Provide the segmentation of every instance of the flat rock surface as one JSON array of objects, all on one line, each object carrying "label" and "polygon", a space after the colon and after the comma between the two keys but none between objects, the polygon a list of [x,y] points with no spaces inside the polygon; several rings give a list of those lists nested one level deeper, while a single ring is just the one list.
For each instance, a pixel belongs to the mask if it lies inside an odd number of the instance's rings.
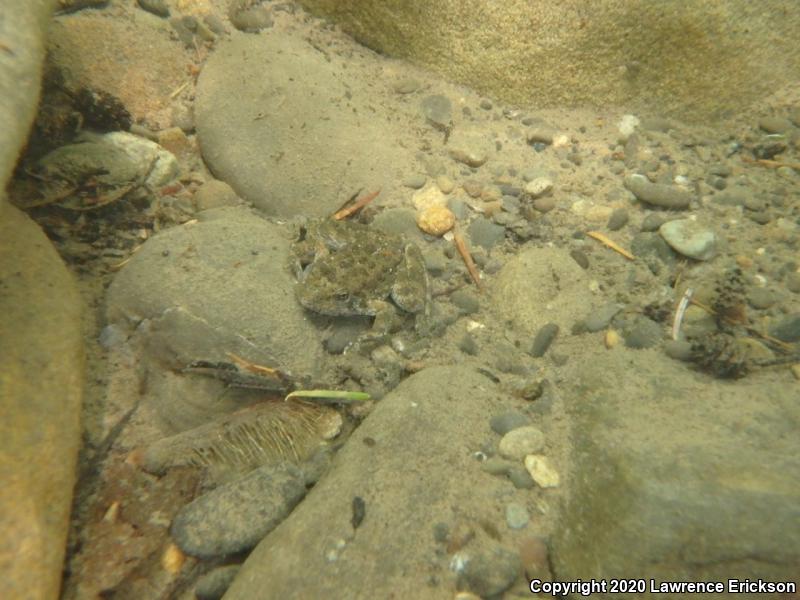
[{"label": "flat rock surface", "polygon": [[[465,566],[450,567],[458,545],[454,541],[449,552],[446,534],[436,542],[436,527],[452,536],[470,539],[458,550],[461,562],[466,565],[475,557],[472,588],[490,585],[495,573],[478,574],[478,566],[496,555],[511,561],[518,560],[514,538],[504,532],[499,546],[478,525],[483,517],[503,513],[501,501],[512,489],[509,483],[483,472],[474,455],[485,439],[492,437],[488,419],[498,402],[498,387],[489,379],[468,367],[429,368],[408,379],[378,404],[339,453],[330,470],[286,521],[270,534],[250,556],[226,596],[228,600],[290,597],[300,588],[307,597],[350,598],[384,598],[393,597],[433,598],[452,597],[458,580],[462,586]],[[356,497],[363,501],[363,516],[360,523],[353,519]]]},{"label": "flat rock surface", "polygon": [[621,377],[618,358],[606,354],[575,368],[565,401],[575,423],[572,492],[564,514],[566,526],[553,538],[553,566],[564,580],[625,577],[634,571],[662,581],[724,581],[729,578],[782,581],[796,577],[796,565],[800,559],[800,529],[788,525],[800,522],[800,438],[794,434],[800,411],[796,398],[759,376],[709,395],[708,382],[680,378],[678,362],[656,379],[648,376],[648,351],[638,351]]},{"label": "flat rock surface", "polygon": [[0,362],[2,417],[0,426],[0,528],[4,533],[0,542],[0,598],[56,598],[60,587],[80,437],[80,411],[84,380],[83,334],[81,324],[82,303],[73,278],[37,224],[16,208],[0,204],[0,344],[3,358]]},{"label": "flat rock surface", "polygon": [[362,57],[356,55],[344,66],[341,57],[310,49],[307,41],[277,33],[256,36],[234,33],[230,40],[222,43],[206,64],[199,79],[195,111],[199,138],[205,160],[217,177],[229,183],[238,194],[269,214],[283,216],[302,214],[317,216],[331,214],[359,188],[383,186],[385,196],[399,181],[405,168],[412,162],[412,155],[397,151],[396,141],[409,135],[393,118],[391,111],[379,101],[382,91],[371,92],[355,82],[366,70]]},{"label": "flat rock surface", "polygon": [[[565,251],[555,248],[532,248],[524,250],[507,262],[499,273],[493,290],[494,306],[499,318],[510,321],[514,324],[518,334],[530,336],[529,347],[535,333],[547,323],[555,323],[563,329],[576,320],[581,311],[588,309],[590,299],[588,295],[589,281],[584,270]],[[571,302],[564,302],[564,297],[571,297]]]}]

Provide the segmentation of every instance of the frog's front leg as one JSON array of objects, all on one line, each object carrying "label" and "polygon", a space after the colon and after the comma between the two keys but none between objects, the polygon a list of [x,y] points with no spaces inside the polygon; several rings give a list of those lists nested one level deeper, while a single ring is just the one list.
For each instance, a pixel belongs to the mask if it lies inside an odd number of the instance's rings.
[{"label": "frog's front leg", "polygon": [[368,303],[370,314],[374,314],[374,320],[371,328],[367,336],[373,339],[381,338],[398,330],[401,324],[401,320],[397,310],[390,302],[382,300],[373,300]]},{"label": "frog's front leg", "polygon": [[417,314],[427,310],[430,300],[429,284],[424,260],[420,249],[414,244],[407,244],[403,250],[403,259],[398,266],[391,292],[392,300],[403,310],[408,313]]}]

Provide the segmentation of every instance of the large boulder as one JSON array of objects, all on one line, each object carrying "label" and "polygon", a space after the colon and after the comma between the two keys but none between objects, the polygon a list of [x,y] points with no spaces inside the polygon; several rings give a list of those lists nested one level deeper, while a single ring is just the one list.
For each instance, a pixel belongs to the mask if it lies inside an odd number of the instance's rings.
[{"label": "large boulder", "polygon": [[[37,109],[43,60],[45,52],[45,36],[55,0],[9,0],[3,3],[3,37],[0,43],[0,88],[3,92],[0,96],[0,129],[3,133],[0,143],[0,187],[4,188],[16,164],[20,150],[24,144]],[[4,200],[0,193],[0,203]]]},{"label": "large boulder", "polygon": [[517,546],[520,534],[495,524],[502,518],[502,501],[513,498],[522,503],[531,493],[527,490],[513,490],[509,482],[486,473],[474,455],[491,435],[488,419],[504,402],[496,384],[475,369],[465,366],[429,368],[411,376],[379,403],[336,456],[330,470],[285,521],[271,532],[250,555],[224,598],[231,600],[258,598],[452,598],[457,589],[469,589],[483,597],[495,597],[513,584],[522,571]]},{"label": "large boulder", "polygon": [[354,55],[345,58],[335,53],[323,53],[309,43],[294,36],[276,33],[258,36],[234,33],[229,40],[222,41],[206,63],[198,80],[195,117],[204,159],[216,176],[230,184],[238,194],[268,214],[285,217],[300,214],[320,216],[333,213],[358,189],[384,188],[383,198],[414,165],[413,153],[403,149],[416,145],[412,135],[381,100],[381,90],[368,94],[351,91],[364,89],[363,78],[374,77],[375,57]]},{"label": "large boulder", "polygon": [[575,446],[569,498],[553,546],[553,564],[557,580],[564,581],[637,577],[662,581],[726,581],[730,579],[788,581],[796,578],[800,556],[800,438],[796,434],[800,405],[786,387],[794,385],[788,372],[785,381],[753,374],[747,379],[723,384],[701,374],[687,379],[684,365],[665,361],[655,350],[600,354],[576,366],[565,397],[573,421]]},{"label": "large boulder", "polygon": [[791,0],[771,0],[754,4],[746,0],[730,0],[724,3],[633,0],[579,0],[490,2],[483,0],[402,1],[366,0],[345,3],[334,0],[302,0],[301,4],[316,13],[330,17],[361,42],[379,52],[408,59],[506,102],[533,108],[584,105],[603,107],[618,105],[664,113],[676,111],[697,117],[723,116],[768,95],[785,82],[794,79],[800,64],[800,48],[795,42],[800,26],[800,14]]},{"label": "large boulder", "polygon": [[294,297],[295,280],[289,266],[290,232],[244,208],[222,208],[203,212],[199,221],[166,230],[148,240],[114,279],[108,293],[107,312],[109,322],[123,330],[137,330],[134,338],[143,344],[148,383],[146,396],[156,404],[158,413],[168,430],[182,430],[200,425],[213,415],[236,408],[236,400],[218,381],[205,377],[182,376],[181,370],[195,360],[231,361],[229,352],[260,364],[278,368],[300,378],[314,379],[320,368],[322,350],[317,329]]},{"label": "large boulder", "polygon": [[0,598],[56,599],[59,594],[80,439],[80,418],[84,370],[81,300],[74,281],[50,242],[38,226],[17,208],[0,204],[0,375],[0,530],[4,533],[0,538]]}]

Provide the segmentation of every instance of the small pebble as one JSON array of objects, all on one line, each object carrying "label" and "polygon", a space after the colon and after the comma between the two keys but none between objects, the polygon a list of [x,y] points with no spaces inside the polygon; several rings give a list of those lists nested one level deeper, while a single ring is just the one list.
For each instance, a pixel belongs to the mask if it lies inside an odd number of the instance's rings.
[{"label": "small pebble", "polygon": [[569,252],[572,259],[583,269],[589,269],[589,260],[585,253],[582,250],[574,249]]},{"label": "small pebble", "polygon": [[240,202],[238,196],[230,185],[220,180],[212,179],[201,185],[194,193],[193,200],[197,211],[207,210],[224,206],[234,206]]},{"label": "small pebble", "polygon": [[455,224],[455,216],[451,210],[444,206],[431,205],[417,214],[416,221],[419,228],[426,233],[436,236],[440,236],[452,229]]},{"label": "small pebble", "polygon": [[323,344],[324,349],[330,354],[336,355],[343,354],[351,345],[355,343],[360,335],[363,334],[363,328],[357,323],[352,323],[342,322],[341,324],[333,328],[329,336],[324,339]]},{"label": "small pebble", "polygon": [[509,469],[506,475],[516,489],[532,489],[535,487],[535,483],[526,469],[521,465],[514,464]]},{"label": "small pebble", "polygon": [[618,346],[621,340],[621,337],[617,331],[613,329],[610,329],[606,331],[604,338],[604,344],[607,349],[612,349]]},{"label": "small pebble", "polygon": [[532,197],[537,198],[544,196],[552,192],[553,187],[553,183],[551,179],[547,177],[538,177],[525,184],[524,191]]},{"label": "small pebble", "polygon": [[758,124],[760,129],[770,134],[778,134],[783,133],[792,128],[791,122],[787,119],[779,117],[771,116],[760,119]]},{"label": "small pebble", "polygon": [[660,235],[675,251],[690,258],[703,261],[711,259],[716,254],[716,236],[714,232],[689,219],[678,219],[663,224],[659,229]]},{"label": "small pebble", "polygon": [[768,212],[747,212],[746,214],[747,218],[761,225],[765,225],[771,221],[772,217]]},{"label": "small pebble", "polygon": [[480,308],[480,302],[478,296],[472,291],[464,289],[461,289],[454,292],[450,295],[450,301],[459,308],[461,314],[475,314]]},{"label": "small pebble", "polygon": [[662,224],[666,221],[666,217],[656,213],[652,213],[647,215],[643,221],[642,220],[641,231],[646,232],[652,232],[658,230]]},{"label": "small pebble", "polygon": [[560,483],[560,478],[558,472],[551,466],[546,456],[531,454],[525,457],[524,462],[526,468],[537,485],[543,488],[550,488],[557,487]]},{"label": "small pebble", "polygon": [[555,198],[551,197],[536,198],[533,203],[533,207],[539,212],[544,214],[549,212],[555,208],[556,204]]},{"label": "small pebble", "polygon": [[649,348],[658,344],[663,337],[662,327],[657,323],[645,317],[635,319],[630,325],[628,325],[623,333],[625,341],[627,347],[637,349]]},{"label": "small pebble", "polygon": [[473,244],[489,250],[500,242],[505,239],[505,228],[489,221],[482,217],[477,217],[469,226],[468,231],[469,237]]},{"label": "small pebble", "polygon": [[400,80],[396,82],[393,86],[394,92],[401,94],[407,94],[412,93],[418,90],[421,86],[419,81],[411,77],[407,77]]},{"label": "small pebble", "polygon": [[455,186],[454,182],[451,178],[446,175],[441,175],[436,178],[436,183],[442,193],[446,194],[450,194],[454,190]]},{"label": "small pebble", "polygon": [[732,169],[729,165],[721,163],[713,165],[708,169],[710,173],[724,178],[728,177],[733,173]]},{"label": "small pebble", "polygon": [[462,182],[462,187],[469,197],[474,198],[478,198],[482,195],[483,189],[483,185],[480,181],[473,179],[469,179]]},{"label": "small pebble", "polygon": [[623,228],[628,222],[629,218],[629,214],[627,210],[623,208],[619,208],[614,210],[608,220],[607,226],[610,231],[617,231]]},{"label": "small pebble", "polygon": [[544,581],[550,581],[551,579],[549,554],[546,542],[538,537],[528,536],[520,540],[519,547],[520,556],[526,576],[531,579],[538,578]]},{"label": "small pebble", "polygon": [[510,528],[516,530],[524,528],[529,523],[529,514],[526,508],[521,504],[514,502],[510,502],[506,507],[505,514],[507,523]]},{"label": "small pebble", "polygon": [[520,572],[521,566],[519,555],[498,543],[493,545],[487,550],[474,554],[470,553],[460,562],[463,566],[462,577],[470,591],[482,598],[490,598],[497,597],[513,585]]},{"label": "small pebble", "polygon": [[504,435],[514,429],[529,425],[530,419],[518,411],[509,411],[493,416],[490,420],[490,426],[493,431],[499,435]]},{"label": "small pebble", "polygon": [[228,30],[225,26],[222,20],[216,15],[212,13],[204,15],[203,20],[204,24],[216,35],[223,35],[228,33]]},{"label": "small pebble", "polygon": [[526,137],[527,143],[533,145],[538,143],[546,145],[552,145],[555,136],[555,132],[551,127],[541,126],[536,126],[528,132]]},{"label": "small pebble", "polygon": [[459,342],[458,346],[460,350],[466,354],[474,356],[478,354],[479,350],[478,345],[473,336],[468,333],[463,336]]},{"label": "small pebble", "polygon": [[164,18],[169,17],[170,11],[164,0],[137,0],[138,4],[142,9],[155,15]]},{"label": "small pebble", "polygon": [[525,456],[537,453],[543,449],[545,442],[545,437],[541,430],[531,425],[527,425],[511,430],[502,437],[498,447],[499,452],[502,456],[510,459],[523,460]]},{"label": "small pebble", "polygon": [[658,184],[651,183],[645,176],[638,174],[634,174],[625,178],[624,183],[625,187],[634,194],[639,201],[666,209],[677,210],[689,208],[692,198],[692,194],[687,190],[674,185]]},{"label": "small pebble", "polygon": [[766,309],[774,305],[777,301],[777,295],[772,289],[756,287],[749,292],[747,296],[749,304],[757,309]]},{"label": "small pebble", "polygon": [[741,188],[729,188],[714,195],[712,198],[714,202],[727,206],[744,206],[750,195],[748,191]]},{"label": "small pebble", "polygon": [[664,350],[667,356],[676,360],[689,361],[692,356],[692,345],[690,342],[682,340],[667,340],[664,344]]},{"label": "small pebble", "polygon": [[421,189],[425,185],[427,181],[427,177],[422,174],[415,174],[409,176],[403,180],[402,184],[406,187],[414,189]]},{"label": "small pebble", "polygon": [[530,352],[531,356],[538,358],[543,356],[547,351],[559,332],[559,328],[557,324],[553,323],[548,323],[540,328],[535,337]]},{"label": "small pebble", "polygon": [[782,341],[792,343],[800,341],[800,313],[794,313],[783,317],[773,324],[770,328],[770,335],[777,338]]},{"label": "small pebble", "polygon": [[447,207],[453,212],[457,219],[461,220],[466,218],[470,213],[469,207],[463,199],[451,197],[447,201]]},{"label": "small pebble", "polygon": [[248,33],[255,33],[263,29],[270,28],[273,24],[273,20],[269,11],[264,5],[260,4],[252,5],[250,0],[236,0],[231,5],[229,11],[229,20],[234,27],[239,30]]},{"label": "small pebble", "polygon": [[450,157],[454,160],[475,168],[479,167],[486,163],[489,157],[489,149],[485,138],[481,133],[456,129],[451,135],[447,146]]},{"label": "small pebble", "polygon": [[503,476],[507,475],[514,463],[496,456],[488,459],[482,463],[481,468],[484,471],[490,474],[498,476]]},{"label": "small pebble", "polygon": [[584,323],[586,331],[593,332],[597,332],[607,328],[614,316],[622,310],[623,306],[616,303],[609,303],[594,310],[585,318]]}]

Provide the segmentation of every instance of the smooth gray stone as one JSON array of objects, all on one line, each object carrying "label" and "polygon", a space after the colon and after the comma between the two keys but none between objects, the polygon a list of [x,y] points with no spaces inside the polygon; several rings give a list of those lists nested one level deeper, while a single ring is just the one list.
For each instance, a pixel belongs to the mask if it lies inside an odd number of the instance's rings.
[{"label": "smooth gray stone", "polygon": [[287,517],[306,492],[304,476],[298,468],[286,463],[258,468],[242,478],[220,486],[192,501],[178,512],[170,528],[170,534],[182,551],[197,558],[210,558],[238,553],[252,548]]},{"label": "smooth gray stone", "polygon": [[0,530],[3,534],[0,550],[0,598],[56,598],[60,587],[81,433],[80,417],[84,383],[84,332],[81,320],[83,304],[73,277],[44,233],[25,213],[10,205],[0,205],[0,398]]},{"label": "smooth gray stone", "polygon": [[689,191],[679,187],[671,185],[651,183],[644,175],[634,174],[625,178],[624,183],[625,187],[635,195],[637,199],[648,204],[671,210],[680,210],[688,208],[692,200],[693,196]]}]

